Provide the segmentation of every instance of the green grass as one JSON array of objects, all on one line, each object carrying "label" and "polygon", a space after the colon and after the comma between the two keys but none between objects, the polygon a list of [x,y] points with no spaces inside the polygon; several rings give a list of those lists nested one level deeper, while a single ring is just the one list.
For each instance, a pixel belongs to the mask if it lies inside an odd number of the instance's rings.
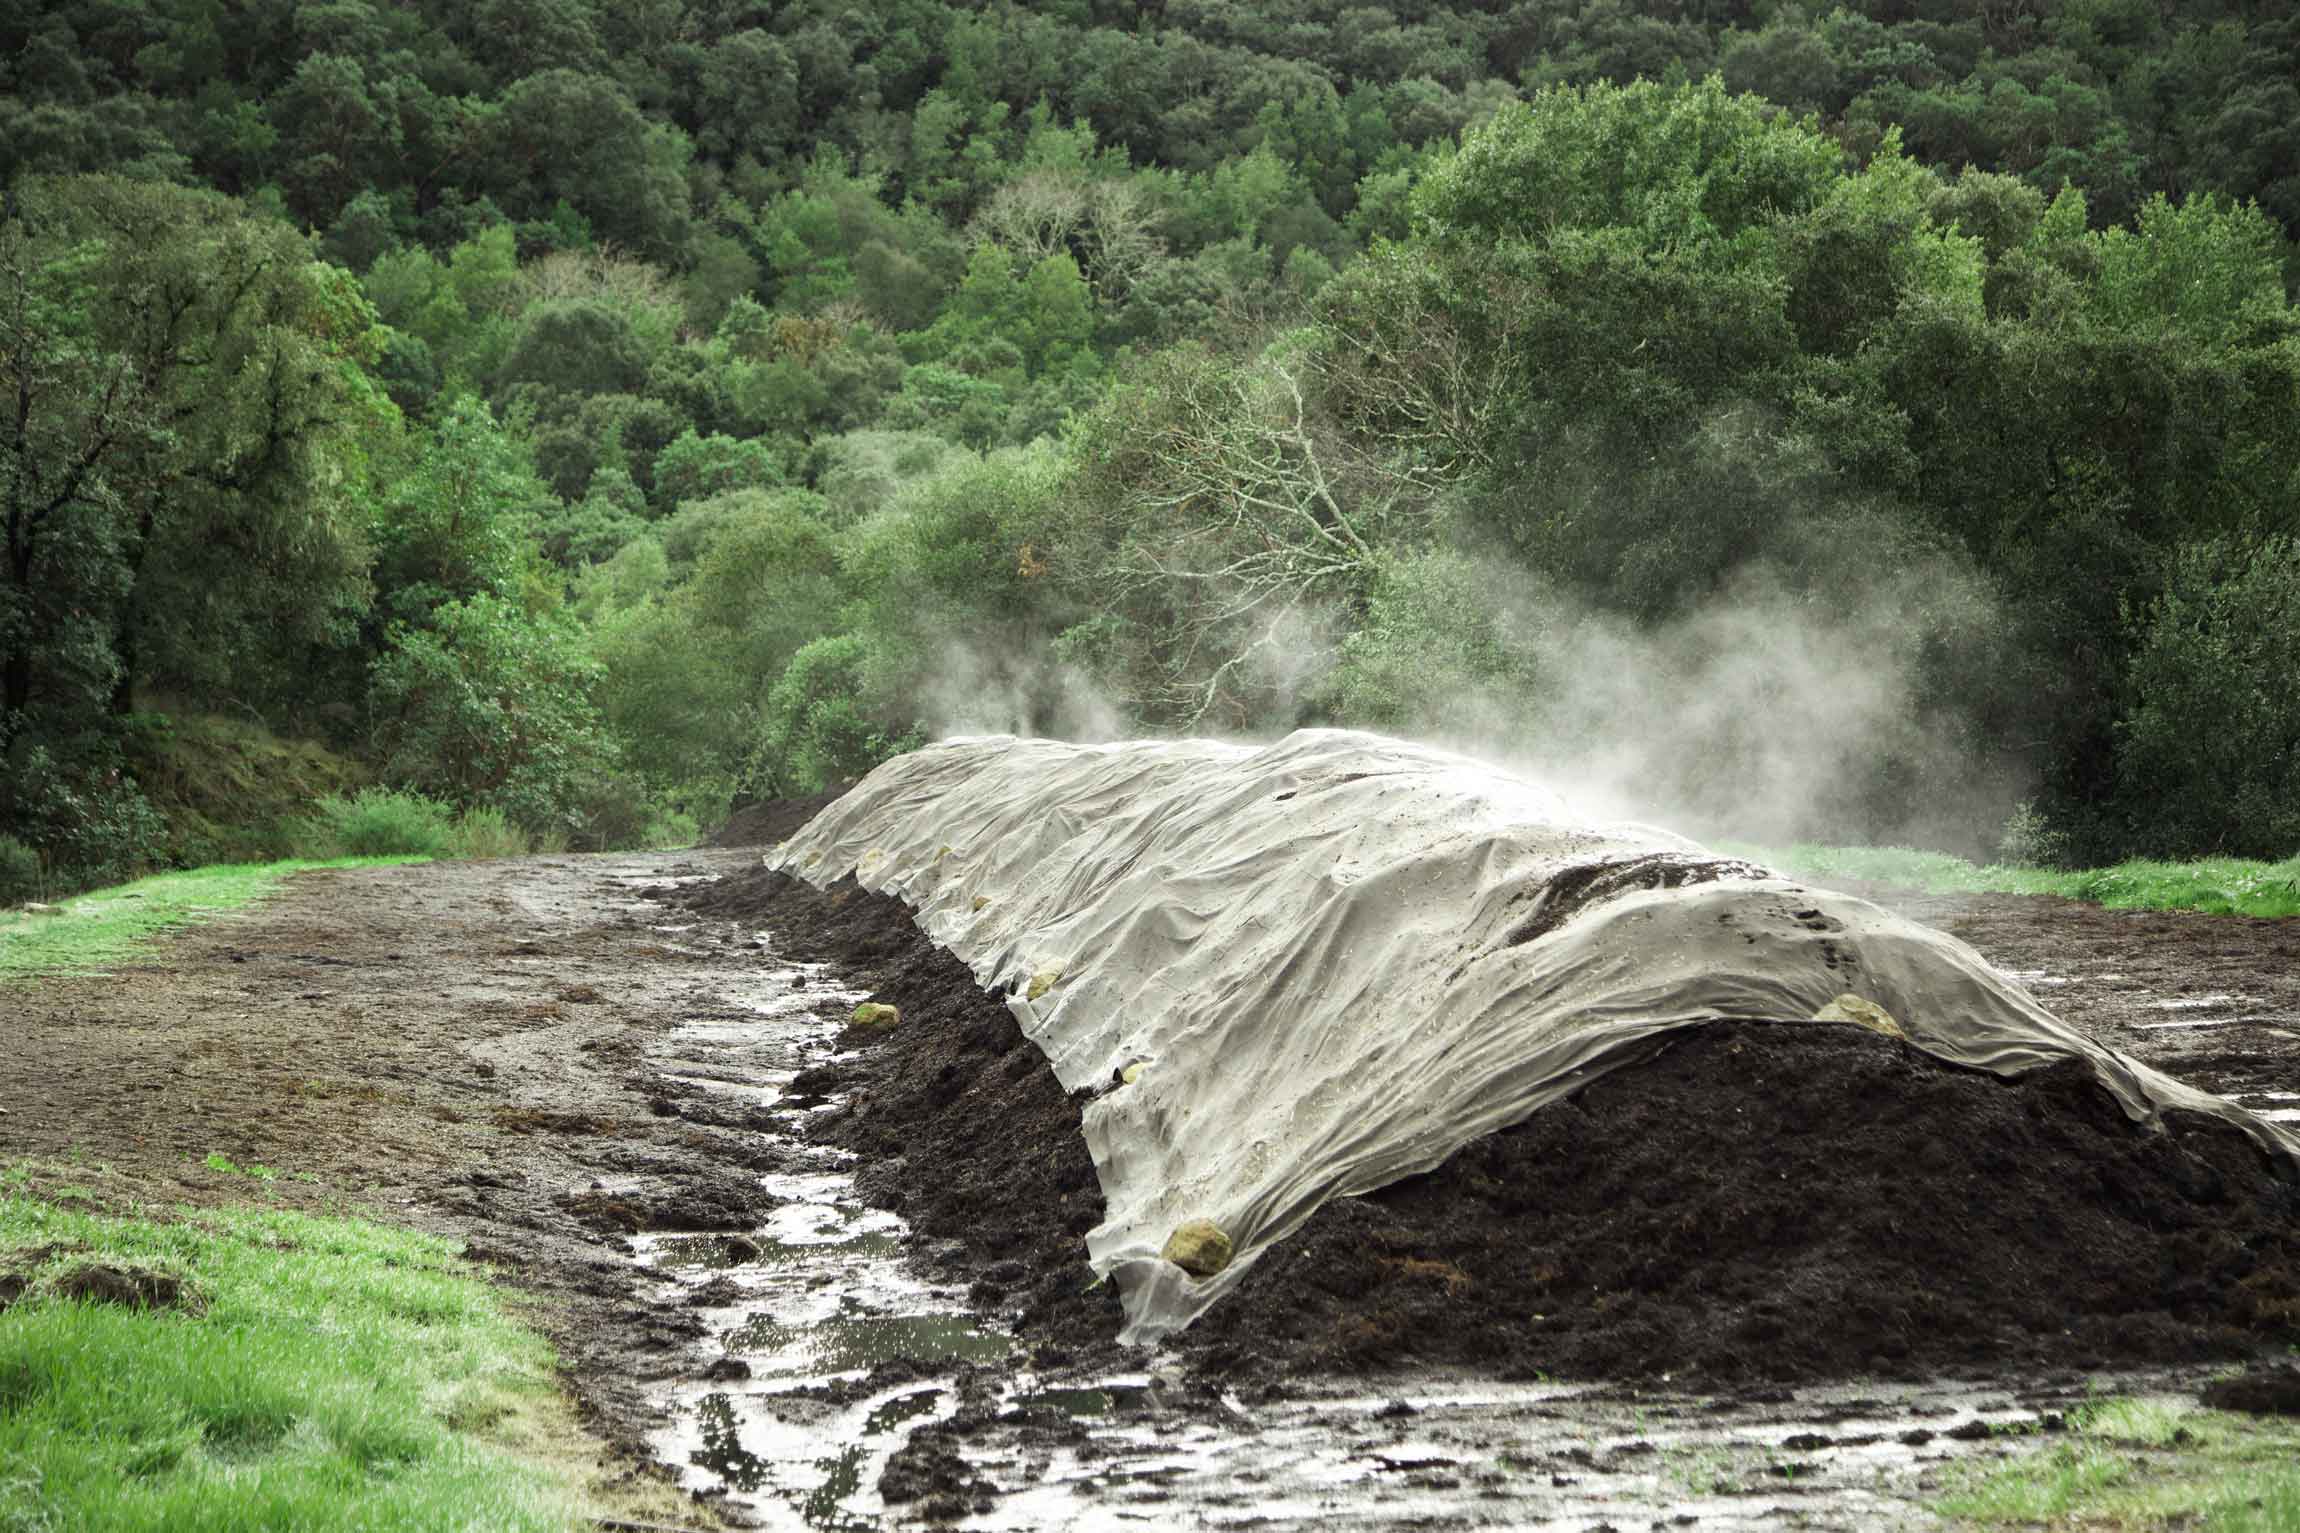
[{"label": "green grass", "polygon": [[2300,1533],[2300,1423],[2207,1411],[2179,1401],[2108,1399],[2072,1414],[2070,1434],[2035,1452],[1986,1470],[1977,1466],[1934,1510],[1970,1528],[2076,1526],[2107,1530],[2183,1528],[2209,1533]]},{"label": "green grass", "polygon": [[2236,859],[2208,859],[2179,863],[2136,860],[2101,869],[2062,871],[1994,865],[1981,866],[1947,854],[1898,848],[1828,847],[1801,843],[1787,848],[1733,847],[1730,853],[1759,861],[1794,876],[1816,880],[1855,880],[1942,892],[1993,892],[2063,896],[2116,908],[2184,910],[2269,917],[2300,916],[2300,855],[2276,864]]},{"label": "green grass", "polygon": [[370,866],[414,860],[404,857],[366,857],[224,865],[154,876],[125,885],[90,892],[62,902],[63,913],[52,916],[0,911],[0,983],[35,975],[97,972],[136,955],[141,947],[159,933],[247,905],[273,893],[289,874],[306,869]]},{"label": "green grass", "polygon": [[[0,1271],[31,1276],[29,1292],[0,1313],[0,1532],[291,1529],[568,1529],[580,1524],[572,1474],[519,1460],[511,1446],[532,1423],[559,1411],[547,1345],[505,1315],[493,1295],[434,1239],[359,1222],[276,1211],[177,1211],[158,1221],[102,1217],[0,1192]],[[56,1296],[60,1277],[90,1262],[164,1272],[188,1282],[198,1308],[147,1310]]]}]

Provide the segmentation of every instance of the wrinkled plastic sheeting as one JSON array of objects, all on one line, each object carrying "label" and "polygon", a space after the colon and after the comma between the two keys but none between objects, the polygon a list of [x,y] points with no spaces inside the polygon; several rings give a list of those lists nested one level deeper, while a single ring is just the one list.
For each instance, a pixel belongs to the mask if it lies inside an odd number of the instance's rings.
[{"label": "wrinkled plastic sheeting", "polygon": [[[887,762],[767,857],[768,865],[826,886],[851,872],[863,887],[903,898],[927,934],[1000,992],[1067,1090],[1094,1089],[1083,1126],[1107,1206],[1088,1242],[1092,1263],[1118,1283],[1129,1321],[1120,1339],[1146,1343],[1187,1325],[1324,1202],[1434,1168],[1465,1142],[1513,1123],[1611,1069],[1652,1056],[1672,1031],[1718,1019],[1806,1019],[1845,992],[1882,1004],[1914,1044],[1943,1059],[2009,1076],[2077,1055],[2137,1120],[2174,1105],[2222,1116],[2289,1154],[2300,1139],[2097,1045],[2057,1020],[1964,944],[1852,897],[1822,892],[1651,828],[1583,824],[1547,789],[1455,754],[1363,733],[1313,730],[1262,748],[1195,739],[1086,745],[1004,737],[951,740]],[[1233,1239],[1231,1265],[1197,1279],[1158,1257],[1170,1231],[1208,1217]]]}]

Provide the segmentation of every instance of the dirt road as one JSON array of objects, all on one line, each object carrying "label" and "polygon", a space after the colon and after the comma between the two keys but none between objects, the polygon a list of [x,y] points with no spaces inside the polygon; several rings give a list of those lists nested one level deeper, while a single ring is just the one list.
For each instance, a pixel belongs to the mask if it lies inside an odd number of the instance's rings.
[{"label": "dirt road", "polygon": [[[0,1161],[102,1162],[143,1197],[348,1209],[436,1230],[537,1298],[592,1421],[632,1467],[656,1455],[701,1496],[696,1520],[863,1529],[927,1517],[985,1527],[1264,1525],[1397,1526],[1924,1525],[1921,1502],[1971,1456],[2005,1453],[2100,1381],[2069,1374],[1986,1385],[1753,1391],[1727,1398],[1431,1377],[1306,1378],[1242,1399],[1163,1375],[1158,1358],[1032,1357],[1009,1342],[997,1304],[956,1287],[894,1217],[866,1206],[844,1158],[806,1142],[806,1118],[825,1106],[790,1083],[836,1050],[833,1018],[853,1002],[839,975],[738,922],[704,920],[638,897],[639,889],[749,866],[749,853],[694,853],[416,866],[304,875],[270,906],[174,937],[147,967],[0,991]],[[2272,1112],[2300,1108],[2300,924],[2113,915],[2060,901],[1907,900],[2025,978],[2066,1017],[2143,1058]],[[2190,1388],[2192,1378],[2160,1374],[2110,1387]]]}]

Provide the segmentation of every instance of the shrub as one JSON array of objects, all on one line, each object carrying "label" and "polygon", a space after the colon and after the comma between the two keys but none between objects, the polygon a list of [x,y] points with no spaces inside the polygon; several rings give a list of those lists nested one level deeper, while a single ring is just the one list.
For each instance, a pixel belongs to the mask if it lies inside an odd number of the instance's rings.
[{"label": "shrub", "polygon": [[578,815],[595,778],[611,775],[617,753],[590,698],[602,670],[588,655],[582,633],[564,618],[531,616],[514,603],[483,595],[436,608],[427,627],[393,625],[390,650],[373,667],[369,697],[386,776],[451,801],[497,807],[523,828],[535,832]]},{"label": "shrub", "polygon": [[641,836],[641,846],[653,850],[692,847],[700,841],[702,834],[700,823],[694,814],[656,802],[649,805],[647,817]]},{"label": "shrub", "polygon": [[447,843],[448,856],[465,859],[493,858],[525,855],[529,850],[529,838],[499,809],[483,806],[465,810],[456,821]]},{"label": "shrub", "polygon": [[2057,825],[2032,801],[2024,801],[2017,805],[2003,828],[1997,850],[1998,860],[2005,865],[2020,868],[2065,868],[2073,865],[2072,839],[2065,829]]},{"label": "shrub", "polygon": [[2130,703],[2118,727],[2118,795],[2136,846],[2151,854],[2183,856],[2206,852],[2276,860],[2300,848],[2300,670],[2291,663],[2292,636],[2300,630],[2300,541],[2273,536],[2253,544],[2224,537],[2187,545],[2172,558],[2163,593],[2130,623],[2138,644],[2128,677]]},{"label": "shrub", "polygon": [[8,819],[21,840],[44,855],[52,885],[63,888],[86,888],[128,881],[159,862],[167,831],[166,823],[122,769],[115,754],[101,750],[73,763],[61,761],[45,747],[32,746],[10,765],[13,810]]},{"label": "shrub", "polygon": [[26,903],[39,897],[43,890],[43,871],[40,858],[33,848],[13,836],[0,834],[0,907]]},{"label": "shrub", "polygon": [[751,754],[748,787],[768,797],[818,792],[831,781],[859,777],[888,758],[920,743],[914,730],[897,739],[865,714],[862,697],[868,654],[866,642],[855,634],[821,638],[799,649],[769,693]]},{"label": "shrub", "polygon": [[348,797],[338,795],[321,799],[303,821],[297,842],[304,855],[316,857],[353,856],[446,856],[456,829],[451,808],[415,792],[370,787]]}]

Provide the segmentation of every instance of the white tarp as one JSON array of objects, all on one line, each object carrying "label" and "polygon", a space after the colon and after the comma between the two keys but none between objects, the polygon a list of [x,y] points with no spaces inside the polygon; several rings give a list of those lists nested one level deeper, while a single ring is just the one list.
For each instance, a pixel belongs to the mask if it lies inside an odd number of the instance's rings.
[{"label": "white tarp", "polygon": [[[1122,1339],[1144,1343],[1186,1325],[1323,1202],[1433,1168],[1466,1141],[1513,1123],[1606,1070],[1650,1055],[1658,1034],[1715,1019],[1807,1019],[1845,992],[1882,1004],[1914,1043],[1941,1058],[2007,1075],[2081,1055],[2136,1119],[2172,1104],[2223,1116],[2296,1155],[2300,1140],[2092,1042],[2057,1020],[1964,944],[1858,899],[1825,893],[1646,827],[1579,824],[1547,789],[1461,756],[1364,733],[1314,730],[1263,748],[1188,739],[1087,746],[1004,737],[950,740],[886,763],[767,857],[767,864],[825,886],[846,875],[914,905],[918,923],[1009,1003],[1066,1088],[1102,1091],[1083,1117],[1108,1216],[1087,1241],[1094,1265],[1119,1283],[1129,1322]],[[1157,1256],[1171,1230],[1204,1217],[1231,1235],[1236,1256],[1218,1275],[1196,1280]]]}]

